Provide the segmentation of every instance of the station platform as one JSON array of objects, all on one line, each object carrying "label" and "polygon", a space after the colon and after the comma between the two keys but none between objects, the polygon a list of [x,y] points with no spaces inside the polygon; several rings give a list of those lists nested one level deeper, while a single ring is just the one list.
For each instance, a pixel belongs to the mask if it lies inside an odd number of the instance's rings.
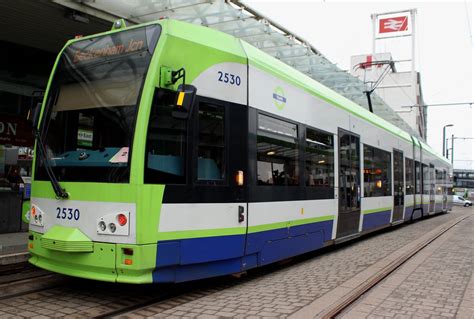
[{"label": "station platform", "polygon": [[27,260],[29,255],[27,250],[28,236],[28,232],[18,232],[16,233],[12,233],[0,234],[0,266],[5,265],[22,262]]}]

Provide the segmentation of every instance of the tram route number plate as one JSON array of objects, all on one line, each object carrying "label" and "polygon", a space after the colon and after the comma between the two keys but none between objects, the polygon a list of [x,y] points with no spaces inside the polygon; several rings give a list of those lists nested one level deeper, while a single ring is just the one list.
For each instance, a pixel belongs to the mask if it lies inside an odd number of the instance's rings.
[{"label": "tram route number plate", "polygon": [[57,213],[56,217],[57,219],[70,220],[76,220],[76,221],[80,219],[80,210],[76,208],[64,207],[56,207],[56,213]]}]

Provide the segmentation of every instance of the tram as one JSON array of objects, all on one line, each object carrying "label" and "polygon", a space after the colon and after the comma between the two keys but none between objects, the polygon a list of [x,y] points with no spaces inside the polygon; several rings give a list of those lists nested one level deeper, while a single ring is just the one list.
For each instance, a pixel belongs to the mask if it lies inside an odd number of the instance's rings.
[{"label": "tram", "polygon": [[212,29],[172,20],[165,20],[129,27],[119,20],[111,31],[68,41],[55,62],[42,105],[32,115],[37,138],[31,200],[29,246],[31,264],[57,273],[103,281],[138,284],[187,281],[241,272],[345,241],[379,229],[449,210],[452,167],[423,142],[287,65],[239,39]]}]

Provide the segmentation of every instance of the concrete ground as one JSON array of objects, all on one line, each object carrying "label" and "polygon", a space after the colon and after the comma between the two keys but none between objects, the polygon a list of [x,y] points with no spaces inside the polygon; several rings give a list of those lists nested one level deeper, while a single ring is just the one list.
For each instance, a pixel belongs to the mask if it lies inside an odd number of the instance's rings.
[{"label": "concrete ground", "polygon": [[6,265],[26,261],[29,255],[27,251],[28,232],[21,232],[17,233],[0,234],[0,265]]},{"label": "concrete ground", "polygon": [[27,251],[28,232],[17,232],[19,233],[14,233],[0,234],[0,255],[2,255]]}]

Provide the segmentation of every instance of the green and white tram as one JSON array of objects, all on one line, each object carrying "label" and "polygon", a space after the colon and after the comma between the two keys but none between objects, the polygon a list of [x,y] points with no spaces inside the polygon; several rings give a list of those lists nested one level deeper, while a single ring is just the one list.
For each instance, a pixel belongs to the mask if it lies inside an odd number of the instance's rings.
[{"label": "green and white tram", "polygon": [[234,37],[208,28],[171,20],[162,20],[130,28],[117,21],[112,31],[69,41],[58,56],[50,78],[41,112],[36,112],[37,136],[34,179],[32,183],[29,247],[32,256],[30,262],[42,268],[72,276],[123,283],[180,282],[240,272],[356,237],[362,234],[426,215],[448,211],[450,204],[447,197],[451,165],[424,143],[285,64]]}]

